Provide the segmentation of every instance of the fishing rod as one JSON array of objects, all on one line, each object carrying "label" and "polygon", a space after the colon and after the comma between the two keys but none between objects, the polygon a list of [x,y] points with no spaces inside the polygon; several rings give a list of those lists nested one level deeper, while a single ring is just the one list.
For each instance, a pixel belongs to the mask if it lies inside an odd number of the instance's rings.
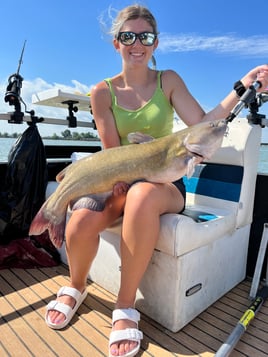
[{"label": "fishing rod", "polygon": [[268,297],[268,285],[262,287],[257,294],[255,299],[248,308],[243,315],[225,342],[216,353],[214,357],[228,357],[245,331],[258,312],[265,301]]},{"label": "fishing rod", "polygon": [[26,43],[25,39],[24,43],[19,60],[18,69],[17,67],[17,72],[11,75],[8,79],[8,84],[6,90],[5,96],[4,98],[5,102],[8,102],[10,106],[14,106],[15,110],[11,115],[11,119],[7,122],[11,123],[15,123],[19,124],[23,122],[23,117],[24,113],[22,112],[21,111],[21,92],[23,77],[19,74],[21,65],[23,61],[23,56],[25,48]]},{"label": "fishing rod", "polygon": [[265,223],[264,225],[262,237],[255,269],[250,295],[251,300],[255,299],[254,300],[245,312],[229,336],[226,341],[220,348],[215,355],[215,357],[228,357],[236,345],[242,335],[246,330],[251,321],[252,321],[263,304],[268,297],[268,267],[267,265],[266,279],[266,283],[257,293],[257,287],[259,286],[260,278],[261,271],[268,242],[268,223]]},{"label": "fishing rod", "polygon": [[[229,336],[216,353],[214,357],[228,357],[246,330],[250,323],[255,317],[257,313],[261,307],[268,297],[268,267],[267,270],[266,283],[256,294],[257,286],[254,292],[255,294],[252,298],[256,297],[247,309],[242,316]],[[241,97],[239,101],[230,113],[226,120],[227,123],[232,121],[244,107],[248,107],[250,112],[247,117],[249,121],[254,124],[259,124],[264,128],[265,116],[258,113],[258,108],[264,103],[268,101],[268,96],[266,91],[257,95],[256,94],[257,89],[261,88],[261,84],[259,81],[255,81],[246,91]],[[262,239],[266,238],[266,246],[267,244],[267,237],[266,233],[267,231],[268,225],[265,225]]]}]

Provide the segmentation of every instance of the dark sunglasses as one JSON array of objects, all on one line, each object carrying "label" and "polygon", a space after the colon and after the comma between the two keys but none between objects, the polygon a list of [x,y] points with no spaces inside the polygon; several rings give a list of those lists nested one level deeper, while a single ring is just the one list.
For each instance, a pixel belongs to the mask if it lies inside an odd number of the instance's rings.
[{"label": "dark sunglasses", "polygon": [[152,46],[154,43],[157,37],[156,33],[148,32],[136,33],[128,31],[124,32],[119,32],[117,39],[118,41],[119,39],[120,43],[126,46],[129,46],[135,43],[137,39],[138,37],[140,41],[144,46]]}]

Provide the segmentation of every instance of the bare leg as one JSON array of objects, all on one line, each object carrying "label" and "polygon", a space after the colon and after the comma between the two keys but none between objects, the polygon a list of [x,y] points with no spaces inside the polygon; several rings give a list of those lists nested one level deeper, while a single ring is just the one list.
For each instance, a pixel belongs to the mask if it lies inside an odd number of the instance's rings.
[{"label": "bare leg", "polygon": [[[122,231],[121,250],[121,284],[116,305],[116,308],[123,308],[134,307],[135,304],[136,292],[149,263],[159,235],[160,215],[167,212],[177,212],[181,210],[184,203],[183,198],[179,191],[173,185],[169,184],[164,185],[147,183],[139,183],[131,188],[128,193],[125,207]],[[115,357],[125,352],[130,351],[136,346],[136,342],[126,341],[121,341],[120,343],[111,345],[110,351]],[[130,327],[136,327],[132,321],[126,320],[120,320],[115,323],[113,330],[120,330]]]},{"label": "bare leg", "polygon": [[[103,230],[122,214],[125,198],[124,194],[120,196],[108,198],[104,211],[100,212],[91,211],[87,209],[80,209],[73,212],[67,225],[66,230],[66,251],[69,265],[70,275],[70,286],[82,292],[85,290],[88,273],[93,260],[97,252],[99,243],[99,232]],[[52,309],[49,313],[50,322],[58,324],[65,320],[65,315]],[[58,298],[58,301],[62,302],[73,308],[75,303],[74,298],[65,295]]]}]

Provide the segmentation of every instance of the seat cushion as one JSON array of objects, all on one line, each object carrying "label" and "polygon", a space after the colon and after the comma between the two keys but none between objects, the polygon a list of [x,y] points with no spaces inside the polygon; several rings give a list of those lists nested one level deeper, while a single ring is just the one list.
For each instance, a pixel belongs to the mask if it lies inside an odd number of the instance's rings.
[{"label": "seat cushion", "polygon": [[[179,256],[197,248],[205,245],[219,237],[231,232],[235,229],[236,217],[232,212],[204,206],[194,206],[196,207],[187,208],[194,211],[201,211],[215,215],[216,215],[216,218],[207,221],[197,222],[191,217],[181,214],[165,214],[161,216],[160,235],[156,247],[157,250],[172,256]],[[121,235],[121,228],[122,218],[118,220],[110,227],[106,230]]]}]

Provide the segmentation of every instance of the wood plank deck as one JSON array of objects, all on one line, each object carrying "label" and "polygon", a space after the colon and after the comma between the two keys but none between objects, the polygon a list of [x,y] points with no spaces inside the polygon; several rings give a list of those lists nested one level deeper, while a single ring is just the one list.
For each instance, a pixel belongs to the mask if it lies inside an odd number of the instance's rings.
[{"label": "wood plank deck", "polygon": [[[89,281],[87,289],[89,294],[69,326],[63,330],[58,331],[49,329],[44,322],[45,305],[51,300],[55,298],[55,292],[62,286],[68,284],[69,278],[67,266],[61,265],[53,268],[29,269],[10,269],[0,270],[0,356],[24,357],[31,356],[57,356],[61,357],[74,356],[83,356],[96,357],[107,356],[107,348],[111,325],[111,317],[115,296],[105,290],[96,284]],[[141,351],[138,356],[147,357],[167,357],[171,356],[186,357],[192,357],[196,356],[207,357],[214,356],[215,352],[225,340],[250,304],[248,299],[251,283],[245,280],[177,333],[172,333],[142,313],[140,328],[144,334]],[[253,357],[268,357],[268,302],[266,301],[231,354],[232,357],[248,356]]]}]

